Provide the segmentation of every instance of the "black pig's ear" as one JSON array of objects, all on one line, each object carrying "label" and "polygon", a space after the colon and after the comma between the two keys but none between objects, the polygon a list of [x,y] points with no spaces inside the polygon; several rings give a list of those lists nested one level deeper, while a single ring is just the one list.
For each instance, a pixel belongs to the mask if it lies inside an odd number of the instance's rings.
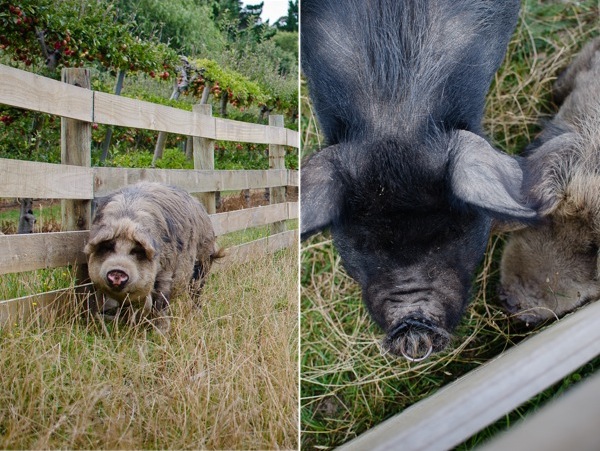
[{"label": "black pig's ear", "polygon": [[523,172],[516,159],[496,150],[483,138],[473,133],[462,130],[456,133],[450,154],[449,176],[452,189],[456,196],[467,203],[480,207],[494,217],[506,220],[531,220],[536,218],[537,214],[535,210],[525,205],[522,199],[521,190],[523,179]]},{"label": "black pig's ear", "polygon": [[330,146],[313,155],[302,162],[300,174],[301,210],[301,239],[305,240],[312,235],[330,226],[331,222],[339,215],[340,205],[342,198],[341,187],[337,179],[333,156],[337,150],[337,146]]}]

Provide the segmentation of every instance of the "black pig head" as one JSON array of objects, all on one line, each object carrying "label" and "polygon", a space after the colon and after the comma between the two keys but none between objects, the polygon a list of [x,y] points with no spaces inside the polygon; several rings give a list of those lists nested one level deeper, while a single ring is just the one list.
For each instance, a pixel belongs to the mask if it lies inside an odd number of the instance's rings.
[{"label": "black pig head", "polygon": [[364,300],[373,318],[385,330],[384,349],[414,360],[444,348],[467,303],[473,273],[484,253],[493,219],[530,222],[537,213],[520,199],[524,176],[518,161],[492,148],[480,133],[486,94],[494,74],[501,63],[519,14],[519,0],[302,0],[301,5],[301,42],[302,64],[313,106],[329,146],[307,159],[301,167],[301,229],[303,238],[329,227],[346,269],[362,286]]},{"label": "black pig head", "polygon": [[474,270],[484,254],[493,218],[510,221],[531,221],[537,212],[520,199],[524,175],[517,160],[492,148],[480,134],[486,92],[502,60],[519,12],[519,0],[302,0],[301,5],[301,36],[302,67],[316,114],[329,146],[307,159],[301,168],[301,229],[303,238],[328,227],[349,274],[361,284],[364,299],[373,318],[387,332],[383,348],[411,359],[418,359],[444,347],[464,311]]},{"label": "black pig head", "polygon": [[329,147],[314,155],[301,166],[301,230],[303,239],[325,228],[330,228],[347,272],[362,286],[364,300],[373,318],[388,333],[383,343],[386,350],[415,360],[440,350],[446,345],[466,306],[472,275],[485,250],[493,217],[503,220],[530,220],[536,217],[535,211],[521,204],[519,192],[522,182],[522,172],[516,160],[493,149],[482,137],[461,129],[452,133],[444,140],[408,146],[396,141],[362,145],[343,143]]}]

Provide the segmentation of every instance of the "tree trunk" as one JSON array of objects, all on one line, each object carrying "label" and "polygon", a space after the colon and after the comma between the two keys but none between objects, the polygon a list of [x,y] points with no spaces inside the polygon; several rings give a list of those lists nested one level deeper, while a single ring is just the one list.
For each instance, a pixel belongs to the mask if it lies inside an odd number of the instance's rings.
[{"label": "tree trunk", "polygon": [[226,111],[228,100],[228,92],[224,91],[222,94],[220,102],[220,114],[222,117],[226,117]]},{"label": "tree trunk", "polygon": [[207,104],[210,94],[211,86],[209,82],[205,82],[204,88],[202,94],[201,101],[200,99],[200,104]]}]

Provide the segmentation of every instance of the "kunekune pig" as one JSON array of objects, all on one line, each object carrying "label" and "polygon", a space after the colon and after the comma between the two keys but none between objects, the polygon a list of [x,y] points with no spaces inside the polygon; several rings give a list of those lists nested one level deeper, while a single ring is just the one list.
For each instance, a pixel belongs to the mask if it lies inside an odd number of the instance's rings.
[{"label": "kunekune pig", "polygon": [[507,310],[521,320],[532,325],[547,319],[559,317],[585,303],[600,298],[600,269],[598,252],[600,244],[600,37],[589,43],[554,84],[554,96],[557,102],[563,102],[557,114],[526,152],[529,167],[532,193],[542,205],[546,220],[539,225],[517,231],[510,236],[502,256],[500,297]]},{"label": "kunekune pig", "polygon": [[99,308],[107,315],[112,316],[117,312],[135,322],[144,317],[152,319],[159,330],[165,332],[169,329],[168,311],[170,299],[185,290],[191,281],[197,290],[201,287],[214,259],[220,256],[215,245],[215,237],[211,221],[203,206],[186,192],[178,188],[157,183],[141,182],[123,188],[99,200],[85,251],[88,257],[89,275],[97,290],[105,297]]},{"label": "kunekune pig", "polygon": [[493,218],[514,221],[533,221],[538,213],[521,199],[523,172],[516,159],[494,149],[482,135],[481,124],[486,92],[503,58],[519,12],[519,0],[305,0],[301,1],[302,69],[308,81],[310,95],[328,146],[304,161],[301,170],[301,231],[304,238],[329,227],[347,272],[362,286],[363,298],[374,320],[386,331],[383,349],[416,361],[445,347],[466,306],[473,274],[485,251]]}]

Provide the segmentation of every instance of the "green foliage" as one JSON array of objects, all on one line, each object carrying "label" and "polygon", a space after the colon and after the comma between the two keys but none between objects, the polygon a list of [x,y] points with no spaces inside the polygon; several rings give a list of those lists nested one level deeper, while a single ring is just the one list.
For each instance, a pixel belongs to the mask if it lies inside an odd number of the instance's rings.
[{"label": "green foliage", "polygon": [[182,53],[188,55],[204,55],[217,53],[223,50],[224,40],[219,30],[211,18],[211,11],[208,5],[200,3],[194,0],[173,0],[168,2],[157,0],[121,0],[119,4],[120,8],[119,16],[125,21],[130,20],[135,23],[141,34],[147,38],[155,36],[162,42]]},{"label": "green foliage", "polygon": [[187,159],[184,153],[180,149],[165,149],[162,159],[157,160],[155,167],[162,169],[193,169],[193,162]]},{"label": "green foliage", "polygon": [[298,32],[298,0],[288,0],[288,12],[286,17],[280,19],[275,24],[279,30],[290,32]]},{"label": "green foliage", "polygon": [[[137,168],[148,168],[152,167],[153,153],[146,151],[116,151],[113,155],[112,159],[108,165],[114,167]],[[163,153],[163,158],[157,160],[155,167],[162,169],[193,169],[193,163],[186,159],[185,155],[180,149],[172,148],[166,148]]]},{"label": "green foliage", "polygon": [[246,106],[254,102],[262,105],[268,101],[267,97],[259,85],[238,72],[228,69],[209,59],[201,59],[194,62],[196,66],[203,75],[197,78],[193,88],[197,93],[201,92],[201,87],[205,86],[206,81],[210,82],[211,86],[211,92],[216,98],[220,98],[223,92],[227,92],[230,100],[233,106]]},{"label": "green foliage", "polygon": [[26,110],[0,106],[0,158],[9,158],[56,163],[60,162],[60,118],[53,116]]},{"label": "green foliage", "polygon": [[[215,170],[262,170],[269,169],[268,146],[264,145],[245,143],[217,142],[215,146]],[[138,150],[113,148],[111,152],[113,157],[107,165],[113,167],[140,168],[152,168],[153,153],[148,150]],[[155,167],[163,169],[193,169],[193,162],[187,159],[184,153],[179,148],[166,148],[161,159],[157,161]],[[285,157],[287,169],[297,169],[298,165],[297,152],[295,148],[288,148]]]},{"label": "green foliage", "polygon": [[274,110],[284,113],[293,118],[297,117],[298,105],[298,71],[297,58],[277,45],[275,41],[272,39],[237,49],[231,49],[220,57],[224,66],[233,67],[239,72],[244,74],[252,80],[256,80],[267,97],[266,107],[270,110]]},{"label": "green foliage", "polygon": [[[178,60],[176,53],[166,45],[153,40],[143,40],[131,33],[128,24],[117,22],[114,4],[107,0],[82,3],[76,0],[64,0],[57,2],[50,0],[24,0],[14,1],[0,0],[0,28],[3,33],[0,37],[0,49],[27,66],[34,65],[41,70],[45,67],[53,75],[55,68],[87,65],[94,63],[111,70],[122,69],[133,71],[143,71],[154,77],[159,71],[164,78],[168,78]],[[58,58],[57,64],[48,64],[40,43],[41,33],[43,31],[43,40],[51,60]]]},{"label": "green foliage", "polygon": [[296,62],[299,54],[299,47],[298,45],[299,35],[298,31],[294,31],[290,32],[286,31],[279,31],[272,39],[276,46],[295,57]]}]

